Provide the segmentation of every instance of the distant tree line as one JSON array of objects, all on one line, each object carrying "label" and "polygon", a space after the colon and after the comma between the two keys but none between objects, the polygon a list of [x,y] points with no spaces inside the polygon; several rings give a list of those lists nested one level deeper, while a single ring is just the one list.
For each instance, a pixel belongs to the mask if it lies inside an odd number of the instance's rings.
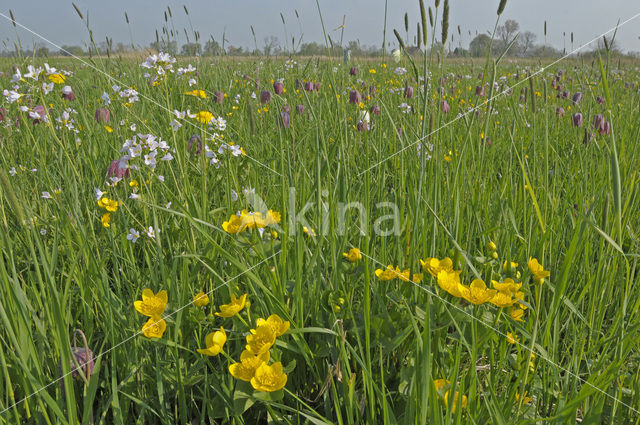
[{"label": "distant tree line", "polygon": [[[242,46],[221,44],[212,37],[203,44],[199,42],[188,42],[180,46],[177,41],[159,40],[150,43],[148,50],[165,51],[176,56],[219,56],[223,55],[240,56],[320,56],[329,53],[340,57],[347,50],[352,57],[379,57],[384,53],[381,47],[363,45],[355,40],[347,42],[344,46],[335,43],[329,37],[330,47],[316,42],[304,42],[286,49],[275,36],[264,37],[262,48],[258,46],[256,41],[253,48],[246,48]],[[490,51],[493,56],[504,55],[510,57],[533,58],[560,57],[567,53],[566,38],[565,34],[565,45],[562,50],[544,43],[537,44],[537,35],[530,31],[521,32],[519,23],[514,20],[507,20],[497,28],[493,40],[490,33],[476,33],[467,48],[463,48],[459,40],[456,47],[454,35],[444,49],[440,42],[435,41],[429,50],[451,57],[486,57]],[[46,45],[35,45],[30,52],[23,51],[23,55],[34,55],[38,57],[59,56],[83,56],[93,54],[118,54],[145,49],[119,43],[114,46],[112,41],[108,39],[100,43],[82,46],[78,45],[65,45],[59,50],[50,50]],[[617,43],[609,41],[607,45],[601,40],[593,49],[580,51],[578,55],[587,57],[596,55],[599,50],[607,49],[615,54],[622,55]],[[417,45],[417,35],[413,39],[413,45],[406,39],[405,44],[409,53],[413,55],[425,54]],[[5,50],[0,52],[1,56],[15,56],[17,51],[8,49],[5,42]],[[629,52],[627,56],[640,57],[640,52]],[[570,52],[573,48],[573,34],[571,34]],[[392,49],[391,43],[387,43],[387,52]],[[458,27],[458,37],[462,35]],[[473,36],[469,30],[469,37]]]}]

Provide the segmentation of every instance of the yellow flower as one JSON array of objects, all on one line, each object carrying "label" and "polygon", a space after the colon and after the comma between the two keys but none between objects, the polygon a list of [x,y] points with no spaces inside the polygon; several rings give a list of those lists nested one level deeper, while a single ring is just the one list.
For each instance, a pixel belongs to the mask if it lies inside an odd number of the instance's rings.
[{"label": "yellow flower", "polygon": [[510,272],[508,271],[514,270],[518,267],[518,263],[513,262],[509,262],[505,260],[504,265],[503,263],[503,268],[505,272]]},{"label": "yellow flower", "polygon": [[370,69],[369,68],[369,73],[374,74],[376,74],[376,69],[372,69],[374,68]]},{"label": "yellow flower", "polygon": [[101,218],[101,222],[104,228],[110,227],[111,215],[110,213],[105,213]]},{"label": "yellow flower", "polygon": [[130,187],[137,187],[139,184],[137,180],[134,179],[130,181],[129,184]]},{"label": "yellow flower", "polygon": [[508,344],[515,344],[515,343],[520,341],[520,338],[516,335],[510,332],[507,332],[506,336]]},{"label": "yellow flower", "polygon": [[347,252],[349,253],[343,253],[343,257],[345,257],[348,261],[353,262],[360,261],[358,260],[362,259],[362,255],[359,249],[357,248],[352,248]]},{"label": "yellow flower", "polygon": [[116,212],[120,204],[116,201],[115,200],[111,200],[106,197],[104,197],[97,201],[99,207],[103,208],[110,212]]},{"label": "yellow flower", "polygon": [[471,283],[468,289],[462,292],[463,298],[469,302],[475,305],[480,305],[487,302],[493,298],[497,292],[495,289],[488,289],[484,281],[479,279],[474,279]]},{"label": "yellow flower", "polygon": [[388,265],[386,269],[385,270],[379,269],[375,270],[375,273],[379,280],[384,281],[389,281],[394,279],[398,277],[398,273],[397,273],[392,265]]},{"label": "yellow flower", "polygon": [[[438,396],[443,398],[446,405],[448,405],[449,396],[450,392],[447,388],[450,386],[450,382],[444,379],[438,379],[434,381],[434,385]],[[456,409],[459,397],[459,393],[457,390],[454,397],[452,409],[452,413],[454,413]],[[468,404],[468,400],[466,396],[462,394],[461,404],[462,408],[466,408]],[[444,392],[444,395],[441,394]]]},{"label": "yellow flower", "polygon": [[58,74],[60,73],[56,74],[50,74],[48,77],[48,79],[52,82],[56,84],[62,84],[65,82],[66,78],[63,74]]},{"label": "yellow flower", "polygon": [[240,363],[234,363],[229,366],[229,373],[235,378],[244,381],[250,382],[253,377],[254,377],[256,370],[259,366],[268,362],[270,358],[270,353],[267,351],[260,355],[256,355],[245,349],[241,354],[240,359]]},{"label": "yellow flower", "polygon": [[251,384],[255,390],[263,392],[270,392],[277,391],[283,388],[287,381],[287,376],[283,371],[282,364],[278,362],[270,366],[265,363],[263,363],[256,369],[254,377],[250,380]]},{"label": "yellow flower", "polygon": [[212,113],[207,111],[201,111],[196,114],[196,120],[201,123],[203,124],[207,124],[212,121],[213,117],[214,117]]},{"label": "yellow flower", "polygon": [[[522,403],[525,404],[527,404],[531,402],[532,400],[532,398],[527,396],[527,391],[525,391],[523,395],[523,399]],[[515,395],[515,400],[518,401],[520,400],[520,395],[517,391]]]},{"label": "yellow flower", "polygon": [[268,325],[257,326],[257,328],[250,330],[251,334],[246,337],[247,342],[246,349],[255,355],[260,355],[270,350],[275,342],[276,334],[272,326]]},{"label": "yellow flower", "polygon": [[208,295],[201,291],[193,297],[193,304],[197,307],[203,307],[208,305],[210,301]]},{"label": "yellow flower", "polygon": [[168,299],[168,295],[166,290],[161,290],[155,295],[151,289],[145,288],[142,292],[142,300],[138,300],[134,302],[134,306],[137,311],[142,314],[151,317],[160,317],[165,310]]},{"label": "yellow flower", "polygon": [[492,252],[497,250],[497,248],[496,244],[492,241],[490,241],[487,245],[487,249]]},{"label": "yellow flower", "polygon": [[202,90],[192,90],[194,91],[186,92],[184,93],[187,95],[188,95],[201,98],[204,99],[207,97],[206,94],[206,92]]},{"label": "yellow flower", "polygon": [[550,276],[550,272],[543,269],[543,265],[539,263],[537,259],[530,257],[528,263],[528,267],[531,272],[538,283],[541,284],[543,283],[545,278]]},{"label": "yellow flower", "polygon": [[462,298],[462,293],[464,290],[464,286],[460,282],[460,276],[459,278],[460,271],[451,271],[443,270],[438,273],[437,280],[439,287],[445,291],[453,296],[458,298]]},{"label": "yellow flower", "polygon": [[523,320],[524,310],[520,308],[515,307],[511,307],[509,311],[509,313],[512,319],[518,322],[522,322]]},{"label": "yellow flower", "polygon": [[500,308],[511,307],[516,301],[511,295],[511,294],[499,291],[488,301],[492,304]]},{"label": "yellow flower", "polygon": [[228,221],[223,222],[222,227],[227,233],[234,234],[241,232],[241,231],[245,229],[241,229],[242,223],[242,219],[236,215],[232,215],[229,219]]},{"label": "yellow flower", "polygon": [[216,312],[215,315],[227,318],[232,317],[242,310],[245,306],[247,295],[246,293],[239,298],[234,295],[231,296],[231,302],[228,304],[220,305],[220,312]]},{"label": "yellow flower", "polygon": [[423,269],[428,272],[435,277],[437,277],[438,273],[443,270],[449,271],[453,271],[453,261],[448,257],[441,260],[437,258],[428,258],[424,260],[420,260]]},{"label": "yellow flower", "polygon": [[105,130],[109,133],[112,133],[113,131],[113,129],[109,126],[104,125],[106,126],[104,126]]},{"label": "yellow flower", "polygon": [[159,316],[153,316],[143,325],[142,330],[143,334],[148,338],[161,338],[166,329],[167,325],[164,319]]},{"label": "yellow flower", "polygon": [[[409,269],[402,271],[400,271],[400,269],[396,267],[396,269],[397,277],[401,280],[406,282],[410,282],[410,271]],[[411,281],[415,283],[419,283],[422,281],[423,275],[424,274],[413,274]]]},{"label": "yellow flower", "polygon": [[286,322],[282,320],[279,315],[275,314],[269,316],[266,320],[259,317],[256,324],[257,327],[264,326],[270,326],[272,330],[276,337],[278,337],[282,335],[288,330],[290,326],[290,322],[286,320]]},{"label": "yellow flower", "polygon": [[227,337],[223,327],[221,326],[219,331],[216,331],[208,334],[205,338],[206,349],[197,349],[198,353],[209,356],[215,356],[219,354],[222,350],[225,343],[226,343]]},{"label": "yellow flower", "polygon": [[317,236],[315,230],[311,228],[311,229],[305,226],[303,226],[303,232],[308,236],[313,236],[313,237]]},{"label": "yellow flower", "polygon": [[496,281],[492,281],[493,288],[501,292],[504,292],[512,295],[518,292],[522,285],[522,283],[515,283],[513,279],[509,278],[505,278],[504,282],[500,283]]}]

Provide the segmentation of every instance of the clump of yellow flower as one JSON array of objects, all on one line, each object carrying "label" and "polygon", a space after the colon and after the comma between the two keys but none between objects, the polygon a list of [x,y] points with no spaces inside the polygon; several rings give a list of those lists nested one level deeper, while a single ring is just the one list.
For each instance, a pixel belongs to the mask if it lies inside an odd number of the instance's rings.
[{"label": "clump of yellow flower", "polygon": [[149,338],[161,338],[167,327],[166,322],[161,317],[165,310],[168,300],[168,295],[166,290],[162,290],[155,294],[151,289],[145,288],[142,293],[142,300],[138,300],[134,302],[134,308],[140,313],[150,318],[143,326],[142,329],[143,334]]},{"label": "clump of yellow flower", "polygon": [[204,99],[207,98],[206,92],[202,90],[195,90],[191,91],[185,92],[186,95],[188,95]]},{"label": "clump of yellow flower", "polygon": [[101,199],[97,201],[98,206],[105,209],[109,212],[116,212],[118,208],[121,204],[118,201],[112,200],[106,197],[102,197]]},{"label": "clump of yellow flower", "polygon": [[359,249],[357,248],[351,248],[347,253],[343,253],[343,257],[347,259],[349,261],[353,263],[358,261],[362,259],[362,255]]},{"label": "clump of yellow flower", "polygon": [[242,310],[245,307],[247,295],[246,293],[237,299],[235,295],[231,295],[231,301],[229,304],[219,305],[220,311],[214,314],[220,317],[229,318],[234,316]]},{"label": "clump of yellow flower", "polygon": [[231,215],[228,221],[223,222],[222,227],[227,233],[234,234],[239,233],[247,229],[261,229],[281,222],[281,213],[271,210],[270,210],[265,214],[258,212],[249,212],[246,210],[242,210],[239,215],[237,214]]},{"label": "clump of yellow flower", "polygon": [[290,323],[281,319],[278,315],[274,314],[265,319],[259,318],[256,324],[256,329],[252,329],[246,339],[247,343],[246,348],[241,354],[239,363],[229,364],[229,372],[237,379],[249,382],[256,391],[269,392],[277,391],[283,388],[287,381],[287,376],[283,371],[282,365],[279,361],[269,366],[270,350],[274,344],[277,337],[281,336],[289,329]]}]

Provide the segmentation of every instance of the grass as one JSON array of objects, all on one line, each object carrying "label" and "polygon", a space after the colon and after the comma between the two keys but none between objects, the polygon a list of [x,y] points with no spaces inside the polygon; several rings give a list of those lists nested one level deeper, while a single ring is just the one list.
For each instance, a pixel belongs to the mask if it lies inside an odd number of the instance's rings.
[{"label": "grass", "polygon": [[[446,126],[461,112],[478,103],[474,90],[484,63],[450,62],[434,68],[426,104],[409,64],[360,62],[357,77],[348,76],[349,67],[324,60],[301,60],[287,71],[281,59],[193,61],[201,75],[193,88],[175,74],[156,87],[147,82],[138,61],[96,58],[96,66],[141,92],[140,101],[128,106],[111,91],[112,80],[75,61],[56,59],[49,64],[75,73],[66,80],[78,97],[71,103],[60,98],[61,85],[45,96],[36,84],[31,92],[34,104],[50,105],[51,124],[35,124],[14,105],[2,100],[13,125],[0,129],[1,222],[0,309],[1,422],[64,423],[487,423],[638,423],[640,407],[638,361],[638,231],[638,72],[632,64],[611,69],[578,62],[563,62],[526,82],[527,71],[518,63],[499,63],[484,79],[513,87],[513,92]],[[399,280],[379,281],[374,272],[390,264],[421,274],[419,259],[451,257],[465,284],[478,276],[487,282],[520,276],[526,308],[523,322],[515,322],[506,310],[490,305],[473,306],[444,292],[427,272],[419,285]],[[289,378],[284,389],[273,393],[258,392],[229,374],[228,365],[239,360],[249,328],[273,313],[292,323],[271,351],[272,361],[281,361]],[[159,136],[172,147],[173,161],[159,163],[154,173],[144,165],[114,187],[107,187],[106,171],[125,140],[140,132]],[[207,128],[188,118],[175,133],[170,126],[174,110],[209,111],[228,120],[223,140],[241,145],[248,156],[219,155],[221,167],[209,165],[207,156],[186,149],[193,133],[205,140]],[[277,237],[252,230],[238,234],[225,233],[221,224],[239,209],[255,209],[242,194],[251,186],[270,209],[283,213]],[[159,340],[139,334],[146,319],[132,307],[144,288],[168,290],[167,331]],[[74,329],[82,329],[97,359],[91,377],[72,377],[70,359]],[[347,103],[351,88],[363,91],[364,110],[377,103],[383,113],[371,116],[370,132],[355,129],[361,108]],[[227,331],[226,354],[208,358],[195,352],[220,325]],[[107,229],[101,225],[94,187],[122,203]],[[246,293],[251,305],[227,320],[211,314],[232,296]],[[580,105],[556,97],[549,83],[560,67],[566,70],[561,82],[566,90],[585,94]],[[103,91],[112,94],[110,132],[92,119]],[[596,114],[604,112],[614,131],[582,144]],[[527,266],[528,257],[536,257],[552,275],[541,285],[534,284]],[[280,77],[287,91],[264,108],[258,95]],[[341,232],[340,203],[360,202],[367,215],[364,230],[355,209],[350,209]],[[66,106],[74,108],[77,134],[54,125]],[[291,219],[309,202],[305,217],[318,236],[307,236]],[[451,112],[443,115],[435,88],[442,75]],[[398,206],[398,231],[381,236],[381,230],[394,230],[385,201]],[[318,93],[295,89],[295,79],[322,82]],[[199,291],[209,292],[212,303],[203,309],[189,304]],[[363,252],[363,259],[351,265],[341,255],[354,246]],[[431,145],[430,157],[418,154],[415,141],[442,127],[423,141]],[[291,127],[278,125],[283,104],[291,105]],[[572,128],[570,115],[580,110],[586,118],[582,129]],[[183,94],[195,87],[209,92],[206,100]],[[126,240],[130,227],[143,233],[136,243]],[[227,93],[222,106],[211,99],[216,89]],[[137,200],[130,199],[132,178],[139,182]],[[405,84],[415,87],[414,98],[402,98]],[[504,272],[505,260],[520,263],[514,271]],[[159,230],[154,240],[143,234],[150,225]],[[595,98],[606,94],[611,106],[598,105]],[[519,336],[520,344],[509,344],[507,331]],[[407,75],[394,75],[395,66],[407,66]],[[448,379],[450,386],[437,390],[437,379]],[[497,259],[486,246],[491,240],[497,245]],[[558,105],[568,110],[565,118],[555,116]],[[403,101],[413,107],[406,115],[398,107]],[[295,115],[297,104],[305,105],[306,116]],[[370,85],[378,87],[375,96],[366,96]]]}]

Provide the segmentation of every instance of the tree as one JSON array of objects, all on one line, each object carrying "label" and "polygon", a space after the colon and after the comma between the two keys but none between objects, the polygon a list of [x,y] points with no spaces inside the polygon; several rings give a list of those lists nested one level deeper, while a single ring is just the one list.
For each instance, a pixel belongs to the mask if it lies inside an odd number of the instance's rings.
[{"label": "tree", "polygon": [[272,35],[270,36],[265,37],[264,42],[264,46],[263,51],[265,56],[270,56],[270,55],[279,53],[280,49],[279,45],[279,41],[277,37]]},{"label": "tree", "polygon": [[59,55],[64,56],[69,56],[73,55],[76,56],[80,56],[84,54],[84,50],[81,46],[77,46],[63,45],[58,53]]},{"label": "tree", "polygon": [[212,38],[206,42],[204,46],[204,54],[208,56],[215,56],[220,55],[221,52],[221,48],[219,44],[215,39]]},{"label": "tree", "polygon": [[534,46],[537,36],[533,33],[529,31],[527,31],[522,35],[521,40],[519,47],[520,52],[521,56],[525,56],[527,55],[527,51]]},{"label": "tree", "polygon": [[514,20],[508,20],[502,25],[497,27],[497,33],[501,40],[505,46],[513,39],[519,30],[520,26],[518,22]]},{"label": "tree", "polygon": [[200,43],[187,43],[182,46],[181,51],[181,55],[186,56],[193,56],[200,55],[202,52],[202,47]]},{"label": "tree", "polygon": [[325,52],[325,48],[316,42],[311,42],[307,43],[304,43],[300,46],[298,54],[302,56],[314,56],[321,55]]},{"label": "tree", "polygon": [[476,57],[481,57],[485,56],[489,53],[489,49],[491,44],[491,39],[488,35],[484,34],[479,34],[472,40],[470,44],[469,49],[471,56]]}]

